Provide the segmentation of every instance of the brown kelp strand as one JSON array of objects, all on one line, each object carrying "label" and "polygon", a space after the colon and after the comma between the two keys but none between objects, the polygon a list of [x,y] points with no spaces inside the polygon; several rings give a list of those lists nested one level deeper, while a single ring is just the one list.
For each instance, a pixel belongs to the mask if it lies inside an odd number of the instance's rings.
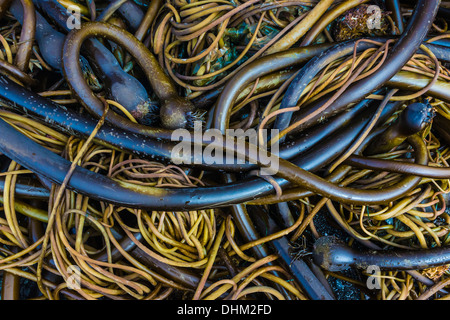
[{"label": "brown kelp strand", "polygon": [[[99,115],[103,107],[101,102],[92,95],[90,91],[82,81],[82,73],[78,63],[74,64],[77,60],[84,39],[90,38],[94,35],[105,37],[119,44],[130,52],[144,70],[145,74],[161,104],[160,116],[161,118],[161,123],[165,128],[174,129],[193,126],[194,116],[195,109],[193,105],[187,100],[178,95],[174,86],[166,76],[154,57],[145,47],[142,43],[136,40],[131,34],[116,27],[102,23],[93,23],[85,23],[80,30],[73,31],[69,34],[63,50],[64,73],[73,91],[76,92],[79,98],[93,114]],[[110,78],[109,89],[117,94],[130,100],[130,96],[136,95],[136,91],[127,81],[121,80],[114,81]],[[135,110],[129,110],[134,119],[139,119],[144,118],[149,113],[154,112],[154,110],[144,110],[139,114],[143,108],[152,109],[148,106],[141,105],[147,102],[144,100],[135,105]],[[123,117],[116,116],[108,121],[118,125]],[[110,67],[112,63],[106,63],[106,67],[103,70],[104,73]],[[89,96],[92,96],[92,102],[86,103]],[[97,57],[102,61],[106,58],[103,57]],[[116,73],[113,71],[108,71],[112,75]]]},{"label": "brown kelp strand", "polygon": [[[24,88],[3,77],[4,88],[2,96],[4,100],[4,106],[15,110],[26,109],[29,116],[46,122],[46,126],[80,137],[87,137],[95,126],[96,120],[86,115],[81,115],[70,110]],[[156,160],[170,161],[171,151],[175,144],[151,139],[141,135],[132,134],[114,127],[104,124],[97,133],[96,139],[101,142],[144,157]],[[350,112],[338,116],[325,126],[320,126],[309,131],[304,135],[300,135],[295,142],[284,143],[280,146],[279,155],[285,159],[291,159],[315,146],[319,141],[324,139],[348,125],[351,119],[359,121],[352,122],[352,126],[360,121],[367,121],[366,116],[355,118],[356,114],[362,114],[363,110],[367,114],[373,111],[376,103],[369,100],[365,100],[357,104]],[[239,164],[233,160],[233,165],[209,163],[208,169],[214,169],[232,171],[245,171],[255,167],[249,164]],[[390,116],[400,104],[394,101],[384,112],[381,120]],[[192,166],[205,166],[204,161],[199,164],[193,163]],[[357,129],[353,128],[354,135],[358,133]],[[29,96],[25,101],[22,96]],[[37,109],[36,105],[41,105]]]},{"label": "brown kelp strand", "polygon": [[348,247],[332,238],[322,237],[315,244],[313,257],[317,264],[330,271],[337,271],[342,270],[354,265],[360,268],[366,268],[371,265],[375,265],[381,268],[379,269],[404,270],[425,269],[448,264],[449,260],[449,254],[448,249],[444,248],[425,250],[395,250],[384,252],[380,251],[362,252],[354,251]]},{"label": "brown kelp strand", "polygon": [[[92,189],[102,189],[93,196],[122,205],[136,206],[140,205],[144,207],[164,209],[171,206],[164,201],[169,197],[173,196],[173,206],[191,208],[202,207],[213,201],[212,196],[217,193],[214,188],[184,189],[180,191],[168,189],[157,190],[152,187],[146,187],[140,188],[96,174],[76,167],[74,173],[69,184],[72,188],[84,193],[93,194]],[[414,176],[406,177],[395,185],[383,190],[364,190],[348,188],[342,188],[285,160],[280,159],[280,170],[277,176],[311,191],[326,195],[334,199],[338,199],[345,202],[358,203],[386,203],[403,195],[412,189],[421,180]],[[18,132],[13,132],[14,128],[1,119],[3,132],[10,132],[9,141],[3,139],[0,147],[3,153],[16,161],[20,161],[22,165],[42,175],[55,182],[61,183],[64,179],[66,169],[71,164]],[[416,136],[410,136],[417,153],[416,164],[427,165],[427,159],[423,152],[424,147]],[[19,151],[13,144],[19,145],[24,143],[28,146],[28,153],[19,159]],[[53,167],[51,172],[44,170],[45,166]],[[40,154],[40,160],[35,155],[38,150]],[[226,189],[232,185],[224,185]],[[193,198],[192,194],[197,194]]]},{"label": "brown kelp strand", "polygon": [[450,287],[449,268],[450,217],[448,211],[450,187],[450,93],[448,5],[445,1],[291,0],[270,1],[188,0],[9,0],[0,2],[0,283],[2,300],[220,300],[224,301],[319,300],[448,300]]},{"label": "brown kelp strand", "polygon": [[[105,85],[106,93],[110,99],[118,103],[119,107],[117,111],[126,115],[130,113],[135,121],[151,125],[159,119],[157,115],[159,108],[157,102],[153,100],[153,94],[147,90],[141,82],[133,75],[124,71],[119,62],[108,48],[96,39],[88,39],[83,47],[84,54],[96,70],[99,77]],[[79,28],[70,28],[68,23],[69,19],[73,19],[68,10],[56,1],[43,1],[39,3],[40,8],[45,11],[48,16],[67,32],[72,30],[75,31]],[[77,96],[82,95],[89,96],[91,90],[85,81],[78,81],[78,86],[83,89],[83,94],[77,87],[73,88],[74,92],[78,92]],[[77,56],[70,59],[79,65]],[[80,26],[84,26],[80,18],[78,22]],[[64,64],[62,69],[65,73]],[[69,43],[73,41],[68,41],[64,43]],[[62,54],[64,57],[64,49]]]},{"label": "brown kelp strand", "polygon": [[388,152],[404,142],[407,137],[421,131],[431,123],[434,117],[434,109],[429,105],[425,103],[414,103],[407,106],[403,111],[396,122],[392,124],[389,128],[384,131],[382,135],[372,142],[365,150],[365,155],[373,155]]},{"label": "brown kelp strand", "polygon": [[[386,82],[399,71],[399,70],[417,50],[425,37],[437,12],[438,3],[424,2],[418,2],[414,11],[415,15],[411,16],[409,23],[404,32],[394,44],[387,57],[385,63],[383,63],[383,71],[379,72],[374,72],[364,79],[355,83],[349,83],[345,96],[338,91],[332,95],[322,98],[318,104],[312,108],[305,108],[297,114],[299,121],[293,118],[291,126],[297,129],[304,123],[319,119],[322,115],[321,111],[327,110],[327,112],[335,113],[352,101],[358,100],[362,96],[377,88],[377,84]],[[425,12],[430,15],[426,17],[418,12]],[[424,6],[430,6],[431,10],[427,10]],[[352,80],[352,76],[349,76],[349,80]],[[416,19],[417,23],[413,23]]]}]

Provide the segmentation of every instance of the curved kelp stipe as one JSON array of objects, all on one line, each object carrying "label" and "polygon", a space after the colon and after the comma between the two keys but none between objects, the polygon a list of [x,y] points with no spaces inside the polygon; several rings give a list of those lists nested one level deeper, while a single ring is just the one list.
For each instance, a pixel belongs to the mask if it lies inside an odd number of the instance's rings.
[{"label": "curved kelp stipe", "polygon": [[[144,187],[110,179],[106,177],[77,166],[67,187],[95,199],[129,207],[151,208],[155,210],[179,210],[209,208],[243,202],[260,197],[272,191],[270,187],[251,180],[237,182],[217,187],[208,187],[173,189],[149,187]],[[388,203],[406,194],[419,183],[421,178],[410,176],[406,177],[396,184],[382,190],[364,190],[340,187],[301,168],[280,158],[278,176],[294,184],[332,199],[347,203],[359,204],[376,203]],[[61,184],[70,168],[71,163],[29,139],[1,119],[0,127],[4,133],[0,141],[0,150],[10,158],[26,168],[55,182]],[[424,165],[428,163],[423,141],[418,136],[412,136],[407,140],[414,145],[416,152],[416,163]],[[25,151],[21,146],[27,145]]]}]

